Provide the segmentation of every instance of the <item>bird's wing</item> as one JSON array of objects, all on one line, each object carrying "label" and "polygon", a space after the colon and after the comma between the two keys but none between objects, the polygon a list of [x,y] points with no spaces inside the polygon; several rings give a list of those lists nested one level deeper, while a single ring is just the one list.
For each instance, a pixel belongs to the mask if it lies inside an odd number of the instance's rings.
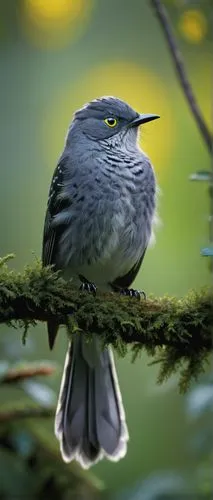
[{"label": "bird's wing", "polygon": [[[61,194],[64,182],[64,177],[67,161],[68,161],[66,157],[62,157],[59,162],[54,172],[50,187],[45,220],[43,238],[42,260],[43,266],[54,265],[54,269],[57,270],[60,268],[57,261],[58,261],[60,238],[64,228],[63,224],[55,226],[53,224],[54,217],[60,212],[71,206],[71,200],[62,198]],[[55,319],[48,320],[48,329],[49,345],[52,350],[59,326]]]},{"label": "bird's wing", "polygon": [[62,198],[61,194],[64,183],[64,177],[67,161],[67,157],[62,157],[59,162],[55,170],[53,175],[52,180],[50,187],[45,220],[44,228],[43,239],[42,262],[44,266],[53,264],[55,269],[58,269],[57,261],[59,240],[64,228],[64,224],[58,224],[54,227],[53,222],[54,218],[58,213],[67,208],[71,205],[71,200]]},{"label": "bird's wing", "polygon": [[124,276],[120,276],[115,279],[111,284],[112,289],[116,290],[128,288],[133,282],[136,276],[137,275],[143,260],[146,250],[146,248],[145,248],[140,258],[139,259],[129,271]]}]

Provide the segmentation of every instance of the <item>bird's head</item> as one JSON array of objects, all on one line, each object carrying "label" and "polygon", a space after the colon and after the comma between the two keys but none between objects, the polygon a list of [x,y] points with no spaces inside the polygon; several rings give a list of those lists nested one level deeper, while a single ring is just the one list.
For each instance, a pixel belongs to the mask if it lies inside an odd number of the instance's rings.
[{"label": "bird's head", "polygon": [[159,118],[159,115],[153,114],[140,114],[123,101],[117,98],[108,96],[91,101],[75,113],[73,121],[69,130],[67,140],[71,140],[72,136],[79,133],[94,141],[102,141],[112,143],[116,141],[119,142],[125,137],[129,136],[136,143],[138,127],[143,124],[156,119]]}]

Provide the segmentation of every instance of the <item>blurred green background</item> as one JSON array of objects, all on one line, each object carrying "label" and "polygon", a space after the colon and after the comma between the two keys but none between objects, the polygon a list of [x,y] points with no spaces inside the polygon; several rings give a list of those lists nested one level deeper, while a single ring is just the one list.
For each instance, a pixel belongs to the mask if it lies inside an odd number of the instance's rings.
[{"label": "blurred green background", "polygon": [[[104,95],[114,95],[125,100],[139,111],[160,114],[161,119],[143,127],[140,144],[152,159],[161,191],[159,198],[159,213],[162,223],[157,231],[157,241],[147,254],[135,286],[155,295],[184,295],[192,288],[198,288],[211,282],[206,259],[200,256],[200,249],[208,244],[208,226],[209,202],[206,183],[189,183],[189,175],[199,170],[208,170],[209,156],[177,81],[161,29],[148,1],[134,0],[11,0],[7,2],[1,0],[0,5],[0,32],[1,100],[0,139],[1,154],[0,177],[0,212],[1,256],[11,252],[17,254],[13,266],[22,271],[25,264],[33,262],[33,250],[38,258],[41,253],[43,224],[49,186],[53,170],[63,147],[65,134],[74,111],[90,99]],[[117,464],[104,461],[92,469],[111,491],[118,491],[127,487],[157,471],[182,468],[190,472],[194,468],[196,459],[187,447],[192,425],[185,415],[183,396],[179,396],[175,377],[161,387],[156,385],[157,367],[149,367],[146,355],[131,365],[131,355],[117,362],[120,383],[123,395],[130,435],[128,455]],[[210,126],[211,73],[210,2],[198,2],[166,1],[168,10],[185,59],[187,69],[203,114]],[[56,360],[62,369],[67,341],[63,329],[59,335],[53,354],[48,351],[46,329],[39,325],[30,332],[27,348],[20,346],[19,334],[4,327],[0,329],[0,357],[5,358],[5,337],[11,341],[6,354],[12,359],[43,359]],[[58,392],[61,371],[49,384]],[[51,440],[55,440],[52,420],[49,425],[45,424]],[[4,400],[9,397],[4,390]],[[14,389],[14,398],[19,397]]]}]

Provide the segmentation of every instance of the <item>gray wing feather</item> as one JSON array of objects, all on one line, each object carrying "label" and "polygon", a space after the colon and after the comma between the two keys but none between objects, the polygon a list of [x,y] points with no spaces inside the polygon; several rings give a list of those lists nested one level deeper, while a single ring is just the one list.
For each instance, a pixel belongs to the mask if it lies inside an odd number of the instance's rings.
[{"label": "gray wing feather", "polygon": [[53,264],[57,270],[57,265],[58,247],[60,240],[61,235],[64,229],[64,224],[53,226],[53,222],[54,218],[57,214],[71,205],[71,199],[65,199],[60,196],[63,188],[64,178],[67,165],[68,159],[67,157],[62,157],[59,162],[54,172],[50,188],[49,193],[47,208],[44,227],[43,242],[42,259],[43,265],[49,265]]},{"label": "gray wing feather", "polygon": [[[64,178],[67,166],[68,158],[64,156],[62,156],[54,172],[49,192],[47,208],[44,227],[42,254],[42,262],[44,266],[53,265],[55,270],[59,270],[58,260],[59,262],[59,251],[60,239],[64,229],[64,224],[53,226],[53,221],[55,216],[69,205],[71,204],[71,200],[60,197],[63,186]],[[50,350],[53,348],[58,329],[58,323],[53,319],[48,322],[48,333]]]}]

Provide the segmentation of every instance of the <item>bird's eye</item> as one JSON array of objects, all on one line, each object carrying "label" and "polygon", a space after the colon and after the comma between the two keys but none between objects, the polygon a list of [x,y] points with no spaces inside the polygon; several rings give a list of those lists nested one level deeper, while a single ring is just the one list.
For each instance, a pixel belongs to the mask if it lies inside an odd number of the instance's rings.
[{"label": "bird's eye", "polygon": [[104,120],[104,121],[110,128],[114,128],[117,125],[118,121],[116,118],[112,117],[109,117]]}]

